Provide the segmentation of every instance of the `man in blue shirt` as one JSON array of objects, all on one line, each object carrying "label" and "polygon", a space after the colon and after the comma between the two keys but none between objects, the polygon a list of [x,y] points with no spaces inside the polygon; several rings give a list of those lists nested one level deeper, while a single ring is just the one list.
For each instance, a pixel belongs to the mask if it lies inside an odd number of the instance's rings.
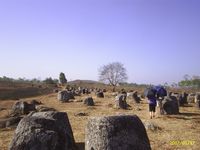
[{"label": "man in blue shirt", "polygon": [[153,119],[151,118],[155,117],[156,107],[156,97],[150,97],[148,98],[149,106],[150,118]]}]

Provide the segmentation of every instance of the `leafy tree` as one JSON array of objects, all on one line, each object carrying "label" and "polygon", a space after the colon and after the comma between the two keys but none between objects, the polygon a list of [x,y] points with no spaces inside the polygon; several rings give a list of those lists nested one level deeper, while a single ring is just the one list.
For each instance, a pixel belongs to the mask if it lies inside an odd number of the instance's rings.
[{"label": "leafy tree", "polygon": [[181,81],[177,84],[182,87],[187,87],[200,88],[200,76],[194,76],[191,78],[185,78],[185,77],[184,75],[184,80]]},{"label": "leafy tree", "polygon": [[50,77],[48,78],[46,78],[43,82],[47,84],[57,84],[58,82],[58,80],[57,79],[53,79]]},{"label": "leafy tree", "polygon": [[62,71],[59,76],[59,80],[62,85],[66,84],[67,82],[67,80],[64,73]]},{"label": "leafy tree", "polygon": [[115,91],[115,88],[119,83],[124,82],[126,81],[128,77],[127,76],[126,70],[122,63],[118,62],[114,62],[103,66],[99,69],[99,80],[103,82],[108,83],[113,86],[113,91]]}]

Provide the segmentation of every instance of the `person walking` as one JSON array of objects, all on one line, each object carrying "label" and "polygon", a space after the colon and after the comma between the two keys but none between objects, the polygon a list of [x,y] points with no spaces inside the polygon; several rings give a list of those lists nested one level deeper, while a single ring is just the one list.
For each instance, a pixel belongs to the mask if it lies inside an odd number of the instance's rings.
[{"label": "person walking", "polygon": [[156,101],[156,97],[154,96],[150,97],[148,97],[149,108],[149,112],[150,118],[151,119],[155,117],[156,107],[156,103],[157,105]]}]

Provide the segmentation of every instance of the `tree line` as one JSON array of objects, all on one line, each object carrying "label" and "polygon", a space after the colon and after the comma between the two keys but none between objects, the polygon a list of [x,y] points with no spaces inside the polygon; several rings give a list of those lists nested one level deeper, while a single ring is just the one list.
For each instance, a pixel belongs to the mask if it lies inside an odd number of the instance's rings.
[{"label": "tree line", "polygon": [[181,87],[187,87],[196,88],[200,88],[200,76],[194,76],[190,77],[189,75],[185,75],[183,80],[182,80],[177,84]]},{"label": "tree line", "polygon": [[47,77],[46,79],[42,80],[34,78],[32,79],[20,78],[16,79],[4,76],[2,77],[0,77],[0,81],[3,82],[11,82],[20,83],[24,83],[39,84],[43,84],[41,83],[48,84],[59,84],[57,83],[66,84],[67,82],[67,80],[64,73],[62,71],[59,76],[59,79],[54,79],[51,77]]}]

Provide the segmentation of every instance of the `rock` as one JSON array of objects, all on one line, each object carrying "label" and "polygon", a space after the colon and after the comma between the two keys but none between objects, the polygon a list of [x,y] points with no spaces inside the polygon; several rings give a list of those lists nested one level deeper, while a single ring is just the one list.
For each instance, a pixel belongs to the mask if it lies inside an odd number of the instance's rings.
[{"label": "rock", "polygon": [[50,111],[56,111],[56,109],[44,106],[36,106],[36,108],[37,112],[41,112]]},{"label": "rock", "polygon": [[94,106],[94,102],[92,97],[89,97],[84,100],[84,104],[88,106]]},{"label": "rock", "polygon": [[120,116],[98,117],[91,117],[88,122],[86,128],[85,149],[88,150],[149,150],[151,149],[148,137],[144,126],[141,121],[136,115],[134,116],[127,116],[123,115],[125,116]]},{"label": "rock", "polygon": [[133,96],[133,92],[128,92],[127,94],[127,98],[132,98]]},{"label": "rock", "polygon": [[27,116],[22,119],[18,125],[11,143],[9,147],[9,150],[74,150],[75,148],[75,143],[70,123],[69,122],[67,114],[63,112],[38,112]]},{"label": "rock", "polygon": [[105,89],[102,90],[104,93],[108,91]]},{"label": "rock", "polygon": [[78,112],[80,113],[75,113],[74,116],[88,116],[88,114],[83,112]]},{"label": "rock", "polygon": [[139,96],[138,98],[138,92],[136,90],[134,93],[133,91],[132,99],[133,97],[133,102],[136,103],[140,103],[141,100]]},{"label": "rock", "polygon": [[71,91],[74,97],[75,96],[81,96],[81,93],[78,91],[72,90],[74,91]]},{"label": "rock", "polygon": [[144,125],[146,129],[147,130],[154,131],[161,130],[161,128],[157,126],[157,125],[152,122],[148,121],[146,121],[145,120]]},{"label": "rock", "polygon": [[42,103],[36,100],[33,100],[29,103],[33,105],[38,105],[42,104]]},{"label": "rock", "polygon": [[27,102],[19,101],[20,102],[16,102],[13,106],[11,111],[11,115],[9,116],[15,116],[27,114],[32,111],[33,111],[37,110],[35,109],[35,105],[33,104],[28,104]]},{"label": "rock", "polygon": [[97,92],[96,94],[98,98],[104,98],[104,93],[102,92]]},{"label": "rock", "polygon": [[171,115],[179,114],[179,107],[177,98],[173,96],[169,96],[171,97],[166,97],[162,102],[162,103],[164,114]]},{"label": "rock", "polygon": [[82,94],[83,94],[87,93],[84,91],[86,91],[84,87],[82,90]]},{"label": "rock", "polygon": [[[179,104],[180,106],[184,106],[184,104],[188,104],[187,100],[188,98],[188,94],[184,92],[179,96]],[[176,98],[177,98],[177,97],[176,96]]]},{"label": "rock", "polygon": [[53,89],[54,94],[55,93],[58,93],[60,91],[57,89]]},{"label": "rock", "polygon": [[57,97],[59,101],[63,102],[67,102],[71,99],[74,99],[74,96],[72,92],[64,90],[65,91],[62,91],[58,92],[58,97]]},{"label": "rock", "polygon": [[199,109],[200,109],[200,93],[196,93],[195,100],[196,108]]},{"label": "rock", "polygon": [[17,127],[18,124],[22,118],[23,117],[20,117],[16,116],[18,117],[13,117],[9,118],[6,122],[6,127],[11,127],[12,126]]},{"label": "rock", "polygon": [[117,92],[113,92],[111,95],[115,97],[119,94]]},{"label": "rock", "polygon": [[200,92],[197,92],[195,96],[195,102],[196,104],[199,100],[200,102]]},{"label": "rock", "polygon": [[0,128],[1,128],[16,127],[20,121],[22,117],[16,116],[17,117],[12,117],[4,119],[1,119],[0,122]]},{"label": "rock", "polygon": [[0,111],[6,110],[6,108],[4,108],[0,107]]},{"label": "rock", "polygon": [[126,95],[124,94],[119,94],[119,95],[115,97],[115,108],[120,109],[120,108],[123,109],[127,109],[128,106],[126,100]]},{"label": "rock", "polygon": [[187,103],[194,103],[195,101],[195,94],[194,93],[190,93],[187,98]]},{"label": "rock", "polygon": [[196,104],[196,108],[199,109],[200,109],[200,101],[197,101]]},{"label": "rock", "polygon": [[7,127],[6,126],[6,123],[4,119],[3,121],[1,118],[0,123],[0,129],[3,128]]}]

